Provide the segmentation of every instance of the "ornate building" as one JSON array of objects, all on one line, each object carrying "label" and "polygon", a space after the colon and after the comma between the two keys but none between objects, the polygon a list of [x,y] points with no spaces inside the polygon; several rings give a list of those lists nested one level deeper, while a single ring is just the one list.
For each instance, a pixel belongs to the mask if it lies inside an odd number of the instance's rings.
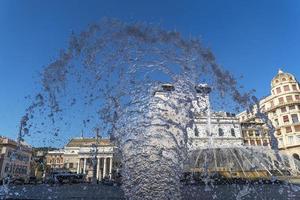
[{"label": "ornate building", "polygon": [[28,145],[22,141],[19,145],[16,141],[0,136],[0,180],[1,180],[7,177],[14,178],[20,178],[26,181],[28,180],[30,173],[30,165],[32,153],[32,148]]},{"label": "ornate building", "polygon": [[[300,113],[300,92],[299,83],[293,75],[279,70],[277,75],[271,80],[271,94],[259,101],[260,112],[267,114],[267,115],[275,130],[275,136],[278,142],[278,146],[279,150],[299,160],[300,152],[300,125],[299,121]],[[245,142],[250,145],[270,145],[269,137],[266,133],[267,129],[266,125],[254,115],[258,112],[250,113],[245,111],[237,115],[238,116],[242,125]]]},{"label": "ornate building", "polygon": [[54,171],[58,170],[63,169],[64,163],[63,154],[64,156],[64,151],[60,149],[56,150],[54,150],[48,151],[48,152],[46,156],[46,160],[47,166],[49,166],[52,171]]},{"label": "ornate building", "polygon": [[195,117],[195,124],[194,131],[189,132],[189,137],[188,135],[190,145],[190,149],[207,148],[209,144],[209,140],[211,139],[212,146],[221,146],[225,147],[234,146],[239,146],[243,145],[243,139],[241,133],[241,127],[238,118],[234,114],[223,112],[213,112],[211,115],[211,128],[210,126],[211,135],[209,135],[208,126],[208,122],[207,124],[208,119],[206,115],[199,115]]},{"label": "ornate building", "polygon": [[240,146],[243,144],[243,139],[241,135],[241,129],[240,124],[238,118],[234,114],[223,112],[211,112],[210,109],[209,94],[211,90],[206,84],[201,84],[196,87],[197,95],[197,102],[194,102],[194,114],[195,112],[194,125],[193,130],[188,130],[188,144],[190,150],[196,150],[200,148],[214,147],[223,146],[223,147]]},{"label": "ornate building", "polygon": [[[47,157],[47,165],[52,166],[52,169],[56,169],[65,170],[76,173],[85,174],[88,181],[92,181],[93,173],[96,173],[97,180],[100,180],[106,177],[112,178],[113,171],[116,170],[116,166],[118,165],[117,161],[114,159],[116,147],[113,145],[109,139],[93,138],[87,138],[81,137],[71,139],[67,145],[61,150],[49,151]],[[96,167],[96,171],[94,171],[94,163]]]},{"label": "ornate building", "polygon": [[242,131],[242,136],[244,140],[244,145],[247,146],[264,146],[270,148],[271,148],[270,141],[270,137],[268,128],[266,127],[262,121],[257,118],[253,118],[248,121],[245,121],[241,123]]}]

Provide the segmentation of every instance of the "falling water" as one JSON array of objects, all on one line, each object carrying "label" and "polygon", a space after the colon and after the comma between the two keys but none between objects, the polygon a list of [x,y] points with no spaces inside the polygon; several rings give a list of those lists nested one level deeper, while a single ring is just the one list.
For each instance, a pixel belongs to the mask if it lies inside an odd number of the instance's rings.
[{"label": "falling water", "polygon": [[[122,188],[127,199],[182,199],[182,186],[180,181],[188,155],[187,142],[187,130],[193,130],[194,117],[197,112],[208,112],[208,134],[211,135],[210,116],[210,106],[195,109],[194,102],[201,103],[197,89],[198,83],[205,83],[214,88],[212,103],[220,103],[231,108],[246,107],[251,104],[251,93],[241,94],[237,82],[229,72],[223,69],[217,64],[213,54],[209,49],[204,47],[197,38],[187,39],[178,32],[165,30],[160,27],[139,23],[124,23],[117,20],[103,19],[99,23],[89,26],[87,30],[78,34],[72,33],[67,49],[61,51],[59,57],[45,68],[42,73],[42,88],[27,111],[26,125],[22,129],[26,128],[25,133],[36,134],[46,129],[51,130],[54,136],[60,136],[66,130],[81,121],[83,126],[87,129],[98,127],[103,132],[107,132],[111,138],[118,145],[122,159]],[[210,146],[214,143],[211,137]],[[209,159],[208,153],[205,158]]]}]

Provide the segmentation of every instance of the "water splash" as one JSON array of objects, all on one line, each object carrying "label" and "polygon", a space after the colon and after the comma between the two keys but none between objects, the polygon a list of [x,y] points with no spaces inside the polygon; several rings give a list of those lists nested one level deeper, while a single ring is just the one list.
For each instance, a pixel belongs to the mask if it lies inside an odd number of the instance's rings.
[{"label": "water splash", "polygon": [[[212,52],[197,39],[187,39],[175,31],[167,31],[159,27],[140,23],[127,24],[117,20],[105,19],[79,34],[72,34],[67,49],[62,51],[57,59],[45,68],[42,74],[42,90],[33,104],[27,111],[31,133],[46,125],[50,126],[54,135],[58,135],[72,125],[80,121],[87,130],[98,126],[103,132],[107,132],[119,147],[122,158],[123,189],[127,198],[134,199],[181,199],[181,186],[180,180],[187,155],[187,130],[193,128],[193,122],[195,114],[194,102],[200,102],[196,86],[204,81],[214,88],[214,95],[213,102],[225,102],[230,107],[249,106],[251,102],[251,93],[241,94],[237,82],[231,74],[218,65]],[[50,124],[46,122],[40,122],[39,115],[43,115],[45,121],[49,120]],[[165,84],[161,87],[166,81],[172,84]]]}]

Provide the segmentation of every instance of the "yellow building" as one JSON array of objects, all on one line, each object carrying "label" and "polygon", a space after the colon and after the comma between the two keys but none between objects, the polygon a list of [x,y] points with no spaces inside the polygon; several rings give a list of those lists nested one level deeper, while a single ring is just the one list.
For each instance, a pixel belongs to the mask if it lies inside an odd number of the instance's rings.
[{"label": "yellow building", "polygon": [[22,141],[20,145],[19,146],[17,142],[8,138],[0,136],[0,180],[4,180],[2,179],[9,177],[13,179],[18,178],[20,178],[26,181],[29,179],[30,173],[30,165],[32,153],[32,148],[28,145],[23,142]]},{"label": "yellow building", "polygon": [[[279,70],[277,75],[272,79],[271,84],[271,94],[268,96],[260,100],[259,103],[260,110],[267,115],[276,131],[275,132],[275,136],[278,142],[278,147],[281,152],[293,157],[298,160],[300,155],[300,125],[299,121],[300,115],[300,89],[299,84],[295,77],[292,74],[283,72],[284,71]],[[257,142],[261,143],[269,146],[269,136],[265,134],[268,129],[264,123],[255,116],[256,115],[245,111],[237,115],[239,119],[242,124],[242,128],[244,131],[244,141],[249,145],[257,145]],[[245,125],[249,124],[254,128],[253,131],[258,130],[263,130],[259,132],[265,135],[259,135],[255,136],[256,132],[253,132],[251,136],[249,134],[249,129]],[[265,136],[265,139],[261,138]]]}]

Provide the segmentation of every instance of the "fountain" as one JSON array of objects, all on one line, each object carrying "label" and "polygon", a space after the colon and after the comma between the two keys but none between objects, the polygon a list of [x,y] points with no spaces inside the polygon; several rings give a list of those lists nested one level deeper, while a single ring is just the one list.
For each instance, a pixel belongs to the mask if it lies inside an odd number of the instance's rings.
[{"label": "fountain", "polygon": [[[243,94],[239,92],[237,82],[229,72],[223,69],[217,64],[213,54],[210,50],[204,47],[198,39],[186,39],[175,31],[167,31],[161,28],[140,23],[127,24],[117,20],[109,19],[104,19],[80,34],[72,34],[67,48],[61,52],[58,58],[43,70],[41,91],[27,110],[26,121],[22,129],[26,128],[25,135],[30,132],[31,135],[38,134],[46,129],[51,130],[55,138],[75,126],[81,122],[85,129],[97,126],[102,132],[107,132],[112,140],[118,145],[120,151],[122,164],[122,188],[126,199],[196,199],[206,192],[210,195],[208,199],[222,198],[222,194],[217,194],[218,187],[213,184],[212,173],[223,171],[225,175],[229,171],[231,177],[239,170],[239,176],[249,177],[252,172],[266,175],[275,174],[268,169],[271,164],[263,151],[235,146],[224,148],[215,144],[211,123],[211,108],[208,94],[212,91],[208,85],[213,88],[211,104],[220,103],[230,108],[240,107],[247,107],[253,103],[251,92]],[[188,133],[195,130],[195,116],[200,113],[205,114],[207,121],[206,132],[209,139],[206,147],[195,151],[189,151],[189,142]],[[191,186],[183,181],[185,172],[199,172],[206,185],[205,190],[201,191],[198,186]],[[239,199],[248,194],[258,190],[246,185],[242,188],[238,187],[231,188],[229,194],[235,194],[234,198]]]}]

